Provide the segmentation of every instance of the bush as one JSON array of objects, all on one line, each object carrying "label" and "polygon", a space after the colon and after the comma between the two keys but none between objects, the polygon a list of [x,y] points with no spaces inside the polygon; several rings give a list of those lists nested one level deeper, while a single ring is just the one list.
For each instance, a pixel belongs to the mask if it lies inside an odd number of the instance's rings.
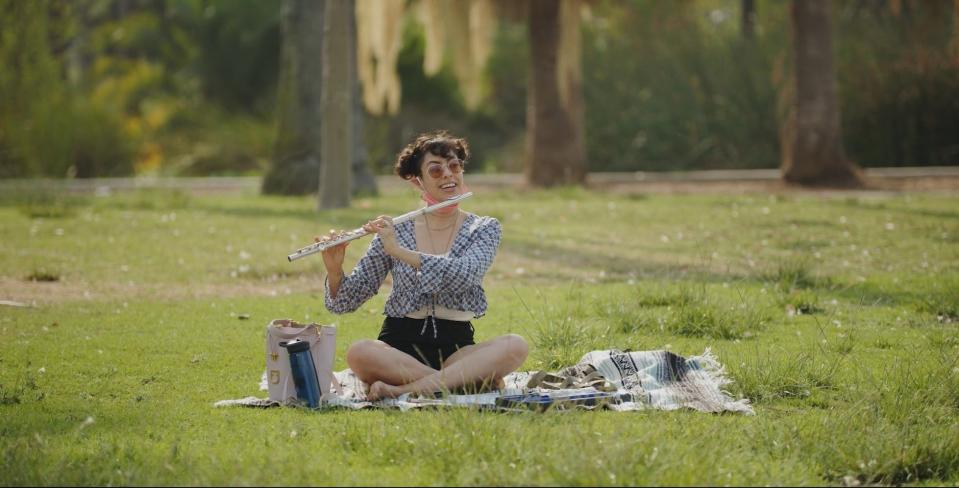
[{"label": "bush", "polygon": [[883,9],[865,9],[856,15],[840,16],[837,62],[842,110],[842,130],[847,151],[851,158],[866,166],[942,165],[959,164],[959,117],[959,61],[950,43],[956,37],[952,2],[945,0],[930,0],[911,4],[899,14]]},{"label": "bush", "polygon": [[30,108],[29,119],[25,121],[16,138],[16,153],[20,158],[21,176],[48,176],[53,177],[74,176],[83,178],[103,176],[119,176],[133,174],[134,144],[126,135],[119,117],[108,111],[85,101],[74,101],[65,97],[36,101]]},{"label": "bush", "polygon": [[[159,132],[165,160],[160,172],[180,176],[226,176],[258,174],[268,166],[267,161],[271,156],[273,139],[275,135],[274,126],[267,121],[245,115],[229,114],[214,107],[204,106],[175,110],[167,123]],[[315,191],[316,185],[309,187]]]},{"label": "bush", "polygon": [[120,117],[105,110],[87,103],[82,102],[74,106],[69,158],[77,176],[83,178],[109,176],[132,175],[135,146],[123,129]]},{"label": "bush", "polygon": [[[593,171],[673,170],[727,167],[775,167],[779,159],[776,107],[777,92],[770,80],[775,57],[784,44],[778,39],[758,39],[754,42],[744,42],[739,36],[733,21],[727,20],[717,24],[701,22],[694,8],[677,8],[668,2],[607,3],[608,9],[584,30],[583,86],[586,109],[587,153]],[[764,14],[763,23],[774,33],[780,20]]]}]

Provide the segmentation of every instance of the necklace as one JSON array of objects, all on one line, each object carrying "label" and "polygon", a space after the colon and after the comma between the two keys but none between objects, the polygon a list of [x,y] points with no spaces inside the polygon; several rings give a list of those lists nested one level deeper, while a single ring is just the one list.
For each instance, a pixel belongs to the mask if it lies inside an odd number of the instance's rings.
[{"label": "necklace", "polygon": [[428,214],[424,214],[424,219],[426,223],[428,230],[435,231],[439,231],[446,230],[456,224],[459,220],[459,216],[458,214],[451,220],[449,224],[443,227],[437,228],[430,228],[429,223]]},{"label": "necklace", "polygon": [[[431,229],[429,225],[429,220],[427,214],[424,214],[424,220],[426,224],[427,230],[427,235],[431,245],[432,250],[435,255],[439,250],[435,245],[432,235],[432,231],[444,230],[449,229],[455,225],[459,220],[459,215],[448,225],[440,229]],[[447,242],[444,248],[445,252],[449,251],[453,238],[456,232],[450,232]]]}]

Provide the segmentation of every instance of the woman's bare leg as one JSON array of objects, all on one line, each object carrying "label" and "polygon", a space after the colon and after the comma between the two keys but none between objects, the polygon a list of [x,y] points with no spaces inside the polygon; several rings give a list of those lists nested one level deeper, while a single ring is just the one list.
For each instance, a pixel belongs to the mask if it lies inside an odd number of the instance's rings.
[{"label": "woman's bare leg", "polygon": [[437,371],[405,353],[390,346],[384,342],[377,340],[361,340],[352,344],[346,353],[346,360],[351,369],[363,382],[371,385],[377,382],[383,382],[393,385],[407,384],[437,372]]},{"label": "woman's bare leg", "polygon": [[[480,343],[462,347],[443,362],[442,367],[446,368],[470,354],[480,349],[491,347],[496,347],[499,343],[494,340],[490,340]],[[487,382],[481,382],[475,386],[482,388],[487,386],[491,386],[500,389],[504,388],[505,384],[502,377],[496,377],[491,385]]]},{"label": "woman's bare leg", "polygon": [[396,386],[380,381],[372,383],[368,397],[373,400],[386,397],[395,397],[405,393],[419,393],[441,391],[447,391],[465,385],[486,382],[492,382],[517,369],[525,360],[528,354],[528,345],[521,336],[510,334],[473,346],[468,346],[453,354],[441,370],[407,383]]}]

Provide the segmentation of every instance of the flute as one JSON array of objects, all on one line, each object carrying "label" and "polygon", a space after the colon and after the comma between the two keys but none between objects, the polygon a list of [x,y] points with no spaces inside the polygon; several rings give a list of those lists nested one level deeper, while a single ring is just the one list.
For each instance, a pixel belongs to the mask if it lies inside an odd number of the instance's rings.
[{"label": "flute", "polygon": [[[325,250],[340,244],[360,238],[369,233],[361,227],[345,233],[333,240],[315,243],[297,250],[288,256],[288,261],[292,262],[297,259]],[[399,216],[392,219],[395,225],[411,220],[416,217],[456,204],[461,201],[472,196],[473,192],[468,192],[435,204],[415,210]]]}]

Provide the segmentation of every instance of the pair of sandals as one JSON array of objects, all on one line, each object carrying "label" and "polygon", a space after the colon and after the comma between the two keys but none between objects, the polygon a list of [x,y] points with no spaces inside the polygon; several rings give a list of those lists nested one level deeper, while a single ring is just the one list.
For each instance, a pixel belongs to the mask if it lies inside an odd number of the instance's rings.
[{"label": "pair of sandals", "polygon": [[578,366],[564,369],[556,373],[541,371],[534,373],[527,382],[527,388],[538,388],[554,390],[567,389],[575,389],[591,387],[598,391],[607,392],[614,392],[618,389],[612,384],[594,368],[589,364],[584,367]]}]

